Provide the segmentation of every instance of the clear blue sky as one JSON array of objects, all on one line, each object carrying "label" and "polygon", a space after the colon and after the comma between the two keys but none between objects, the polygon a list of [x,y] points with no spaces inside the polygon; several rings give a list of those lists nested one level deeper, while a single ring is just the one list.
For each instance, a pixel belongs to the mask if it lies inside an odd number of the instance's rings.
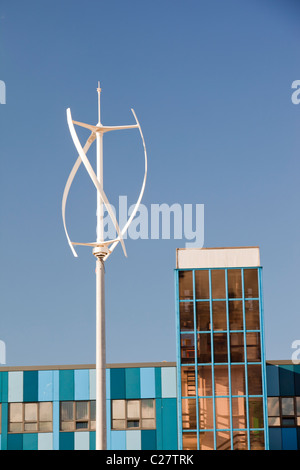
[{"label": "clear blue sky", "polygon": [[[26,365],[95,363],[95,260],[89,248],[79,248],[79,258],[73,258],[65,237],[61,216],[61,199],[66,180],[77,155],[67,127],[66,108],[70,106],[74,119],[92,123],[97,121],[96,81],[102,81],[102,123],[107,124],[129,124],[134,122],[129,108],[134,107],[143,129],[149,157],[149,174],[144,200],[145,206],[155,203],[205,204],[205,247],[259,245],[264,269],[264,297],[267,359],[291,359],[291,342],[300,338],[299,285],[299,195],[300,107],[291,103],[291,83],[299,78],[300,2],[290,0],[198,0],[178,1],[96,0],[77,1],[2,0],[0,7],[0,79],[6,82],[8,103],[0,106],[0,190],[1,254],[0,339],[6,342],[7,365]],[[185,240],[127,240],[127,260],[118,246],[106,266],[107,362],[175,361],[174,267],[176,247],[184,247]],[[127,195],[131,205],[135,200],[143,177],[143,155],[138,135],[107,136],[104,143],[105,189],[111,202],[115,204],[119,195]],[[95,240],[95,191],[83,168],[74,182],[67,208],[67,219],[72,239]],[[94,161],[95,147],[88,156]]]}]

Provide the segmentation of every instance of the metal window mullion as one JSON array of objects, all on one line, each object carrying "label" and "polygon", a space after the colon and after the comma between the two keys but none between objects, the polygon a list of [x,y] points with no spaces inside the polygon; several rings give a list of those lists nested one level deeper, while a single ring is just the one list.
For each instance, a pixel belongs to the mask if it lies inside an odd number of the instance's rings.
[{"label": "metal window mullion", "polygon": [[264,325],[263,310],[262,287],[262,268],[258,268],[258,284],[259,296],[260,330],[260,336],[261,358],[261,365],[262,383],[263,391],[262,389],[263,397],[263,405],[264,427],[265,449],[268,450],[269,448],[269,439],[268,426],[267,419],[268,421],[267,400],[267,394],[266,371],[265,349],[264,332]]},{"label": "metal window mullion", "polygon": [[244,349],[245,371],[245,378],[246,406],[247,428],[247,434],[248,450],[250,450],[250,432],[249,411],[249,403],[248,382],[248,373],[247,354],[247,350],[246,329],[245,306],[244,289],[244,270],[242,267],[241,272],[242,292],[242,296],[243,318],[243,327],[244,345]]},{"label": "metal window mullion", "polygon": [[197,327],[196,304],[196,297],[195,274],[195,270],[193,270],[192,278],[193,280],[193,309],[194,331],[194,362],[195,374],[195,378],[196,412],[196,424],[197,446],[198,451],[200,446],[199,437],[199,414],[198,391],[198,367],[197,362],[198,364],[197,335]]},{"label": "metal window mullion", "polygon": [[183,446],[182,443],[182,405],[181,401],[182,399],[181,380],[181,345],[180,322],[180,313],[179,290],[179,271],[175,269],[175,312],[176,322],[177,348],[177,397],[178,397],[177,401],[177,405],[178,419],[177,418],[178,428],[177,434],[178,442],[178,447],[181,451]]},{"label": "metal window mullion", "polygon": [[212,322],[212,296],[211,275],[211,269],[209,269],[209,292],[210,314],[210,320],[211,326],[210,330],[211,340],[211,363],[212,383],[212,387],[213,409],[213,421],[214,427],[213,431],[214,441],[214,448],[216,451],[216,422],[215,401],[215,390],[214,369],[214,348]]},{"label": "metal window mullion", "polygon": [[228,369],[229,391],[229,396],[230,418],[230,428],[231,446],[231,450],[233,450],[233,428],[232,413],[232,409],[231,376],[231,369],[230,340],[230,335],[229,314],[229,310],[228,289],[228,282],[227,269],[225,269],[225,282],[226,304],[226,313],[227,335],[227,343],[228,365]]}]

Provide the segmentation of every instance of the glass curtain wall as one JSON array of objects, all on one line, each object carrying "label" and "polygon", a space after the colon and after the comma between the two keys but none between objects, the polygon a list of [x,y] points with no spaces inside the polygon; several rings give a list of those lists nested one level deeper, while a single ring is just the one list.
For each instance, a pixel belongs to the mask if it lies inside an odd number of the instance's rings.
[{"label": "glass curtain wall", "polygon": [[182,449],[218,450],[243,449],[248,450],[264,449],[268,447],[265,381],[265,370],[262,315],[261,288],[261,268],[223,269],[176,270],[177,302],[177,326],[179,402],[179,440]]}]

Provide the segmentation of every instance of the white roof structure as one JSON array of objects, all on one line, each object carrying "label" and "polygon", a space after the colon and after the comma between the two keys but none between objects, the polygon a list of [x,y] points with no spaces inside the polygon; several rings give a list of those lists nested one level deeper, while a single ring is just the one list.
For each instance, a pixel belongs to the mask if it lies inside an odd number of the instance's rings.
[{"label": "white roof structure", "polygon": [[259,247],[229,247],[225,248],[178,248],[176,251],[176,268],[181,269],[217,268],[225,268],[229,267],[233,268],[244,267],[256,267],[260,266],[260,254]]}]

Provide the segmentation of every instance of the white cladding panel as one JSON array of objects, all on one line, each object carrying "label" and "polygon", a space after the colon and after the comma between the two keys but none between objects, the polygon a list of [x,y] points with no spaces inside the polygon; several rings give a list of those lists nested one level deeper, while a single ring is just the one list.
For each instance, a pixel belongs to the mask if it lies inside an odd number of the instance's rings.
[{"label": "white cladding panel", "polygon": [[260,258],[259,247],[236,247],[232,248],[206,248],[176,249],[176,269],[216,268],[237,267],[255,267],[260,266]]}]

